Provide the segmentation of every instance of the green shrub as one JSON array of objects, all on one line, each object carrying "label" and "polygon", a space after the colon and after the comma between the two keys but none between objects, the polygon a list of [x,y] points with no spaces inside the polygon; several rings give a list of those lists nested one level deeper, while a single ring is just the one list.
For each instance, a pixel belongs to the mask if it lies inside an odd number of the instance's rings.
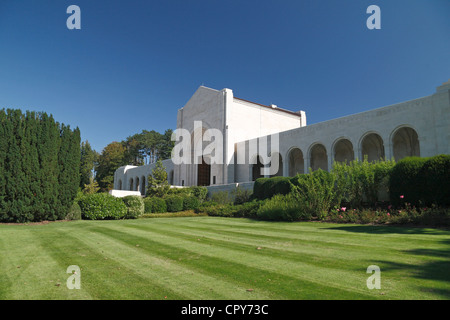
[{"label": "green shrub", "polygon": [[269,180],[269,178],[259,178],[254,182],[253,191],[253,198],[262,200],[265,196],[264,195],[264,186],[265,182]]},{"label": "green shrub", "polygon": [[125,217],[127,213],[127,208],[122,199],[118,198],[106,193],[97,193],[83,196],[79,201],[83,219],[93,220],[114,219],[121,219]]},{"label": "green shrub", "polygon": [[183,187],[179,188],[173,187],[175,188],[170,188],[166,194],[167,196],[174,195],[181,195],[179,196],[187,195],[191,195],[192,193],[192,191],[190,187]]},{"label": "green shrub", "polygon": [[297,221],[303,219],[310,219],[311,217],[307,212],[303,211],[296,198],[293,194],[281,195],[283,194],[277,194],[260,206],[257,212],[257,217],[262,220],[283,221]]},{"label": "green shrub", "polygon": [[167,212],[176,212],[183,211],[183,197],[176,195],[172,195],[164,198],[167,208]]},{"label": "green shrub", "polygon": [[290,180],[292,179],[288,177],[276,176],[278,177],[266,178],[260,178],[255,181],[253,192],[254,198],[262,200],[268,199],[277,194],[281,194],[285,195],[291,193],[291,185]]},{"label": "green shrub", "polygon": [[339,205],[336,199],[335,186],[335,175],[320,169],[309,174],[301,174],[297,175],[295,180],[292,178],[293,194],[296,198],[297,204],[306,215],[316,217],[322,219],[333,206]]},{"label": "green shrub", "polygon": [[254,200],[252,201],[251,201],[240,204],[234,206],[235,210],[233,213],[234,218],[235,217],[252,218],[257,218],[257,213],[259,209],[265,202],[265,200]]},{"label": "green shrub", "polygon": [[209,190],[205,187],[201,186],[193,186],[189,188],[192,195],[194,196],[201,202],[205,201],[207,197],[208,191]]},{"label": "green shrub", "polygon": [[134,219],[138,217],[143,214],[144,214],[145,210],[144,200],[139,196],[135,196],[131,195],[123,198],[122,199],[125,204],[127,208],[127,213],[125,217],[127,219]]},{"label": "green shrub", "polygon": [[247,189],[243,189],[238,186],[233,192],[234,200],[234,204],[236,205],[246,203],[246,202],[250,201],[252,195],[252,191]]},{"label": "green shrub", "polygon": [[276,177],[269,178],[265,183],[264,186],[264,199],[269,199],[275,195],[279,194],[284,195],[288,195],[291,191],[291,184],[290,182],[291,178],[289,177],[276,176]]},{"label": "green shrub", "polygon": [[144,199],[144,212],[145,214],[150,213],[148,214],[152,213],[153,207],[152,197],[147,197],[145,198]]},{"label": "green shrub", "polygon": [[230,217],[234,217],[235,209],[233,205],[229,204],[216,204],[218,205],[205,207],[203,209],[209,216]]},{"label": "green shrub", "polygon": [[79,206],[78,202],[74,202],[65,218],[67,220],[80,220],[82,219],[82,215],[80,206]]},{"label": "green shrub", "polygon": [[401,160],[395,165],[391,171],[389,182],[390,196],[390,200],[393,205],[397,206],[405,202],[405,201],[414,204],[419,204],[423,198],[423,194],[425,181],[421,173],[423,166],[428,159],[429,158],[412,157],[408,157]]},{"label": "green shrub", "polygon": [[222,205],[229,204],[233,203],[233,200],[228,191],[220,191],[218,192],[212,193],[211,198],[212,201]]},{"label": "green shrub", "polygon": [[450,206],[450,155],[437,155],[426,160],[421,169],[419,175],[423,181],[422,188],[422,198],[425,204],[429,206],[433,204],[440,206]]},{"label": "green shrub", "polygon": [[183,210],[195,210],[200,204],[200,200],[195,196],[188,195],[183,197]]},{"label": "green shrub", "polygon": [[361,207],[365,201],[373,206],[380,200],[380,196],[389,192],[389,181],[390,173],[395,164],[395,161],[382,161],[368,162],[366,158],[364,161],[353,160],[349,164],[334,162],[332,173],[335,177],[335,193],[336,201],[339,205],[342,201],[354,207]]},{"label": "green shrub", "polygon": [[164,199],[157,197],[146,197],[144,200],[144,208],[145,206],[144,212],[147,213],[163,213],[167,212],[167,207],[166,202]]},{"label": "green shrub", "polygon": [[257,212],[260,206],[266,201],[254,200],[242,204],[236,205],[230,203],[228,204],[219,204],[215,202],[211,201],[207,201],[201,204],[195,211],[197,213],[205,213],[210,216],[230,217],[253,218],[257,218]]},{"label": "green shrub", "polygon": [[216,202],[212,201],[204,201],[195,209],[194,210],[195,213],[207,213],[206,210],[206,209],[210,207],[217,206],[218,204]]}]

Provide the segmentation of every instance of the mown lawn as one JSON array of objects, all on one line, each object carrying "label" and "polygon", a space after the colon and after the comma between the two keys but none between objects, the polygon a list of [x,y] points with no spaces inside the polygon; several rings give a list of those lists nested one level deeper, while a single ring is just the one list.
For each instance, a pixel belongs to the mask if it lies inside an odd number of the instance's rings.
[{"label": "mown lawn", "polygon": [[[89,221],[57,222],[41,225],[0,225],[0,299],[188,299],[201,300],[238,299],[267,300],[290,299],[450,299],[450,231],[408,227],[348,225],[309,222],[301,223],[275,223],[232,218],[187,217],[183,218],[162,218],[114,221]],[[81,289],[69,290],[65,284],[70,275],[65,271],[69,265],[78,265],[81,269]],[[381,268],[381,289],[368,290],[366,268],[375,264]]]}]

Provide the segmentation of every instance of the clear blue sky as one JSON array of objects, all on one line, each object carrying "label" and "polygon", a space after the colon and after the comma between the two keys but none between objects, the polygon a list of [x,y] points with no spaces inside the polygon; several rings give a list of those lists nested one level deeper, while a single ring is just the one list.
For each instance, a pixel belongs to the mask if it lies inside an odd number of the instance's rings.
[{"label": "clear blue sky", "polygon": [[[56,120],[80,128],[83,140],[88,140],[98,152],[111,141],[119,141],[144,129],[160,131],[176,127],[176,113],[202,84],[216,89],[231,88],[237,97],[265,104],[274,104],[293,111],[305,110],[309,124],[323,121],[432,94],[435,88],[450,78],[450,0],[444,0],[270,0],[94,0],[0,0],[0,108],[45,111],[54,115]],[[367,7],[373,3],[381,8],[381,30],[367,30]],[[81,30],[68,30],[66,9],[73,3],[81,8]]]}]

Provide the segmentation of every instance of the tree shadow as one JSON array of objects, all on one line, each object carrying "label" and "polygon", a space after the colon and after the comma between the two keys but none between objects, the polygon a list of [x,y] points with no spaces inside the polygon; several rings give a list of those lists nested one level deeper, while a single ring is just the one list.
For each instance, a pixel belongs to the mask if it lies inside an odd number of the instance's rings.
[{"label": "tree shadow", "polygon": [[448,229],[438,229],[429,227],[407,226],[381,225],[352,225],[348,226],[344,225],[342,226],[336,226],[327,228],[325,229],[332,230],[339,230],[358,233],[377,234],[402,234],[439,235],[449,231]]},{"label": "tree shadow", "polygon": [[[425,263],[416,265],[396,262],[392,261],[379,261],[379,263],[384,265],[383,271],[400,271],[411,274],[413,278],[427,280],[442,282],[444,288],[439,288],[423,287],[419,289],[423,292],[430,292],[446,299],[450,299],[450,238],[438,241],[438,243],[446,245],[438,249],[420,248],[400,251],[403,253],[418,256],[422,256],[427,260]],[[331,227],[326,229],[340,230],[357,233],[376,234],[399,234],[438,235],[445,236],[447,230],[434,229],[417,227],[389,226],[369,226],[365,225],[357,226],[345,226]]]}]

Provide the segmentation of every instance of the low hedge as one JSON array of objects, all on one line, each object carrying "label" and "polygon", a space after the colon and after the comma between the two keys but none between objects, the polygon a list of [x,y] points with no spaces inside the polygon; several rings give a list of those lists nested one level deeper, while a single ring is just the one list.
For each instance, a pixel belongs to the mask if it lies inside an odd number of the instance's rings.
[{"label": "low hedge", "polygon": [[256,218],[258,210],[265,201],[258,200],[254,200],[241,204],[237,205],[231,204],[219,204],[211,201],[206,202],[199,206],[195,211],[197,213],[205,213],[210,216],[226,217],[247,218]]},{"label": "low hedge", "polygon": [[433,204],[439,206],[450,206],[450,155],[439,155],[427,158],[411,157],[405,158],[398,162],[391,171],[390,180],[390,197],[391,203],[398,206],[407,203],[415,205],[423,205],[430,206]]},{"label": "low hedge", "polygon": [[195,210],[200,204],[200,200],[195,196],[188,196],[190,195],[182,197],[183,199],[183,210]]},{"label": "low hedge", "polygon": [[125,204],[127,208],[127,213],[125,217],[127,219],[135,219],[141,215],[145,213],[145,207],[143,199],[139,196],[135,196],[131,195],[132,196],[127,196],[123,198],[122,199]]},{"label": "low hedge", "polygon": [[183,211],[183,198],[182,196],[174,195],[170,195],[172,196],[167,196],[164,198],[167,208],[167,212],[176,212]]},{"label": "low hedge", "polygon": [[127,215],[127,208],[124,202],[119,198],[117,198],[107,193],[99,193],[93,194],[85,195],[79,199],[78,203],[80,207],[83,219],[92,220],[121,219]]},{"label": "low hedge", "polygon": [[193,196],[195,197],[201,202],[205,201],[208,193],[208,189],[206,187],[200,186],[190,186],[192,187],[176,188],[172,188],[168,191],[167,196],[171,196],[176,195],[184,197],[187,196]]},{"label": "low hedge", "polygon": [[296,198],[291,194],[284,195],[282,194],[276,194],[270,199],[265,202],[257,211],[257,217],[262,220],[281,221],[298,221],[304,219],[308,220],[312,216],[306,212],[299,204]]},{"label": "low hedge", "polygon": [[426,205],[450,206],[450,155],[439,155],[428,159],[423,165],[420,174],[423,178],[424,182],[423,187],[423,200]]},{"label": "low hedge", "polygon": [[425,182],[421,173],[422,168],[424,164],[429,158],[412,157],[408,157],[399,161],[391,170],[389,182],[390,200],[393,205],[398,206],[405,201],[407,201],[415,205],[419,204],[423,198],[423,186]]},{"label": "low hedge", "polygon": [[287,177],[277,176],[278,177],[266,178],[260,178],[256,180],[254,185],[253,192],[253,197],[260,200],[269,199],[275,195],[280,194],[285,195],[291,193],[291,181],[290,183],[291,178]]},{"label": "low hedge", "polygon": [[144,199],[144,208],[145,206],[144,212],[147,213],[163,213],[167,212],[167,207],[166,202],[164,199],[157,197],[148,197]]}]

